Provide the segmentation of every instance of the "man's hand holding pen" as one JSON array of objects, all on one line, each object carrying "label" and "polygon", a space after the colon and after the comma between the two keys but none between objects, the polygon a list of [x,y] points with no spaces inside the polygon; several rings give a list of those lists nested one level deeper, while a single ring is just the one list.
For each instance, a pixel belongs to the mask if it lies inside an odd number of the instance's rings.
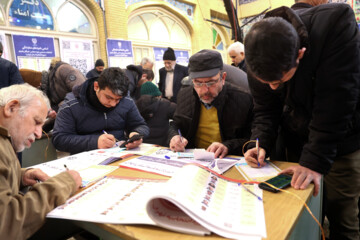
[{"label": "man's hand holding pen", "polygon": [[100,135],[98,139],[98,148],[101,149],[105,149],[113,147],[116,142],[116,138],[111,134],[106,133],[108,132],[103,131],[104,134]]},{"label": "man's hand holding pen", "polygon": [[179,129],[178,131],[179,135],[176,135],[173,137],[172,138],[169,145],[170,145],[170,149],[175,152],[184,152],[185,150],[186,145],[188,144],[188,140],[182,136],[182,135]]},{"label": "man's hand holding pen", "polygon": [[256,145],[257,147],[249,149],[244,155],[246,162],[252,167],[257,168],[265,166],[266,164],[265,160],[266,152],[264,149],[259,146],[258,139]]}]

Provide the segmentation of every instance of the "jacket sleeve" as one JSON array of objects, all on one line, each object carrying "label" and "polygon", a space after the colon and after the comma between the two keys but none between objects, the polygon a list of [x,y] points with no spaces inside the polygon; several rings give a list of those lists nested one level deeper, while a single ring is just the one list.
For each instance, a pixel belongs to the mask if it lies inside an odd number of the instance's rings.
[{"label": "jacket sleeve", "polygon": [[146,137],[149,135],[150,131],[145,121],[139,112],[133,100],[130,101],[131,105],[131,106],[127,114],[126,125],[126,130],[128,135],[131,132],[137,132],[145,137]]},{"label": "jacket sleeve", "polygon": [[328,28],[324,33],[326,37],[323,43],[322,55],[319,60],[319,65],[316,71],[316,83],[314,89],[314,94],[312,116],[309,126],[309,138],[303,149],[300,159],[300,165],[304,166],[318,172],[326,174],[331,167],[332,162],[337,153],[337,144],[344,138],[351,128],[351,122],[355,112],[359,99],[360,69],[360,40],[358,27],[356,23],[352,9],[345,5],[329,17]]},{"label": "jacket sleeve", "polygon": [[19,194],[13,195],[10,185],[6,178],[6,174],[9,174],[10,169],[8,167],[1,164],[0,168],[1,172],[0,179],[1,179],[0,192],[0,239],[26,239],[36,232],[43,224],[45,222],[46,214],[56,207],[64,203],[76,190],[76,186],[75,182],[68,172],[64,172],[39,184],[35,184],[31,190],[24,195]]},{"label": "jacket sleeve", "polygon": [[[273,90],[267,85],[260,82],[248,73],[249,86],[254,100],[254,116],[251,133],[252,131],[251,139],[253,140],[258,138],[260,141],[260,146],[266,150],[267,155],[269,154],[276,139],[283,107],[283,100],[281,96],[282,89],[277,90]],[[254,147],[254,144],[247,144],[246,149]]]},{"label": "jacket sleeve", "polygon": [[[62,151],[69,152],[73,154],[85,151],[93,150],[98,148],[98,141],[99,135],[81,135],[77,134],[76,127],[77,122],[68,104],[69,103],[64,103],[60,109],[56,117],[53,133],[52,141],[56,149]],[[70,93],[66,96],[69,97]]]},{"label": "jacket sleeve", "polygon": [[20,84],[24,83],[24,81],[19,71],[19,70],[15,64],[11,64],[10,71],[9,70],[9,75],[10,85],[16,84]]}]

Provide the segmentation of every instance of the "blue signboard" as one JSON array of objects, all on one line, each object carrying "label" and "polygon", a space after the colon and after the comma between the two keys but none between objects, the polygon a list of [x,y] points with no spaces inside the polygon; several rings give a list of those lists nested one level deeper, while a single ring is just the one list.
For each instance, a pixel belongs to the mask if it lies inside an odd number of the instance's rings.
[{"label": "blue signboard", "polygon": [[122,40],[112,39],[107,39],[107,48],[108,56],[111,57],[133,57],[132,46],[132,45],[131,41]]},{"label": "blue signboard", "polygon": [[50,12],[44,3],[40,0],[14,0],[11,5],[9,11],[9,21],[12,26],[28,27],[40,29],[54,30],[54,24],[52,16]]},{"label": "blue signboard", "polygon": [[168,49],[166,48],[158,48],[154,47],[153,49],[154,53],[155,61],[163,61],[163,56],[164,52]]},{"label": "blue signboard", "polygon": [[18,66],[20,66],[18,57],[23,57],[36,59],[37,58],[51,58],[55,57],[54,41],[53,38],[46,37],[30,36],[17,35],[13,35],[13,41],[16,59]]}]

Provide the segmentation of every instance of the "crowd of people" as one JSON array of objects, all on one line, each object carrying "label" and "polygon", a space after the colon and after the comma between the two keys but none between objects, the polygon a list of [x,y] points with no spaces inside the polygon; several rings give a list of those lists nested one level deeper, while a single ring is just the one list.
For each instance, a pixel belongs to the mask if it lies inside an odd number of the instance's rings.
[{"label": "crowd of people", "polygon": [[[169,147],[172,151],[183,151],[187,148],[203,148],[221,158],[229,154],[243,155],[243,147],[250,140],[259,139],[260,151],[251,144],[246,145],[244,156],[250,166],[257,168],[265,166],[267,158],[300,163],[280,172],[292,175],[291,187],[304,190],[311,183],[315,184],[314,195],[319,193],[322,178],[324,181],[324,213],[330,221],[330,239],[359,239],[360,151],[360,37],[353,10],[346,4],[323,4],[327,1],[297,1],[292,7],[281,7],[267,12],[264,18],[253,25],[247,34],[243,44],[237,41],[228,47],[228,54],[233,66],[224,64],[221,54],[214,50],[204,49],[190,56],[188,66],[177,64],[174,50],[170,47],[163,54],[164,67],[160,69],[158,86],[154,83],[153,60],[144,57],[139,65],[130,65],[123,69],[116,67],[106,67],[102,59],[96,60],[94,68],[84,77],[81,72],[59,58],[54,58],[47,71],[39,72],[17,68],[15,64],[1,57],[3,49],[0,43],[0,150],[1,155],[0,166],[2,182],[0,189],[0,237],[6,239],[26,239],[39,233],[39,229],[44,227],[46,213],[62,203],[77,191],[81,183],[81,178],[78,172],[70,170],[51,178],[38,169],[22,169],[16,154],[29,147],[44,131],[52,133],[52,141],[56,149],[74,154],[95,149],[112,148],[116,142],[139,134],[143,138],[126,144],[127,149],[137,148],[143,142]],[[33,186],[25,195],[19,191],[26,186]]]}]

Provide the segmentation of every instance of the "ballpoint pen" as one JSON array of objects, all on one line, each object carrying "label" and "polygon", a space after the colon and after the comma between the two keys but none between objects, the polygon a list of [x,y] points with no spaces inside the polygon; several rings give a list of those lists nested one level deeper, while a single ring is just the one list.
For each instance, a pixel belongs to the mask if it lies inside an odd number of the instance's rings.
[{"label": "ballpoint pen", "polygon": [[257,157],[257,164],[259,168],[260,166],[260,164],[258,158],[259,160],[259,141],[257,137],[256,141],[256,145]]},{"label": "ballpoint pen", "polygon": [[255,196],[258,200],[262,201],[263,199],[259,196],[257,195],[248,188],[243,184],[239,183],[238,185],[243,187],[246,191]]},{"label": "ballpoint pen", "polygon": [[65,169],[68,171],[69,171],[69,170],[66,164],[64,164]]},{"label": "ballpoint pen", "polygon": [[180,129],[178,129],[178,132],[180,136],[180,140],[182,144],[183,141],[182,140],[182,135]]},{"label": "ballpoint pen", "polygon": [[[105,130],[101,131],[105,134],[108,134]],[[114,137],[116,142],[119,142],[119,140]]]}]

